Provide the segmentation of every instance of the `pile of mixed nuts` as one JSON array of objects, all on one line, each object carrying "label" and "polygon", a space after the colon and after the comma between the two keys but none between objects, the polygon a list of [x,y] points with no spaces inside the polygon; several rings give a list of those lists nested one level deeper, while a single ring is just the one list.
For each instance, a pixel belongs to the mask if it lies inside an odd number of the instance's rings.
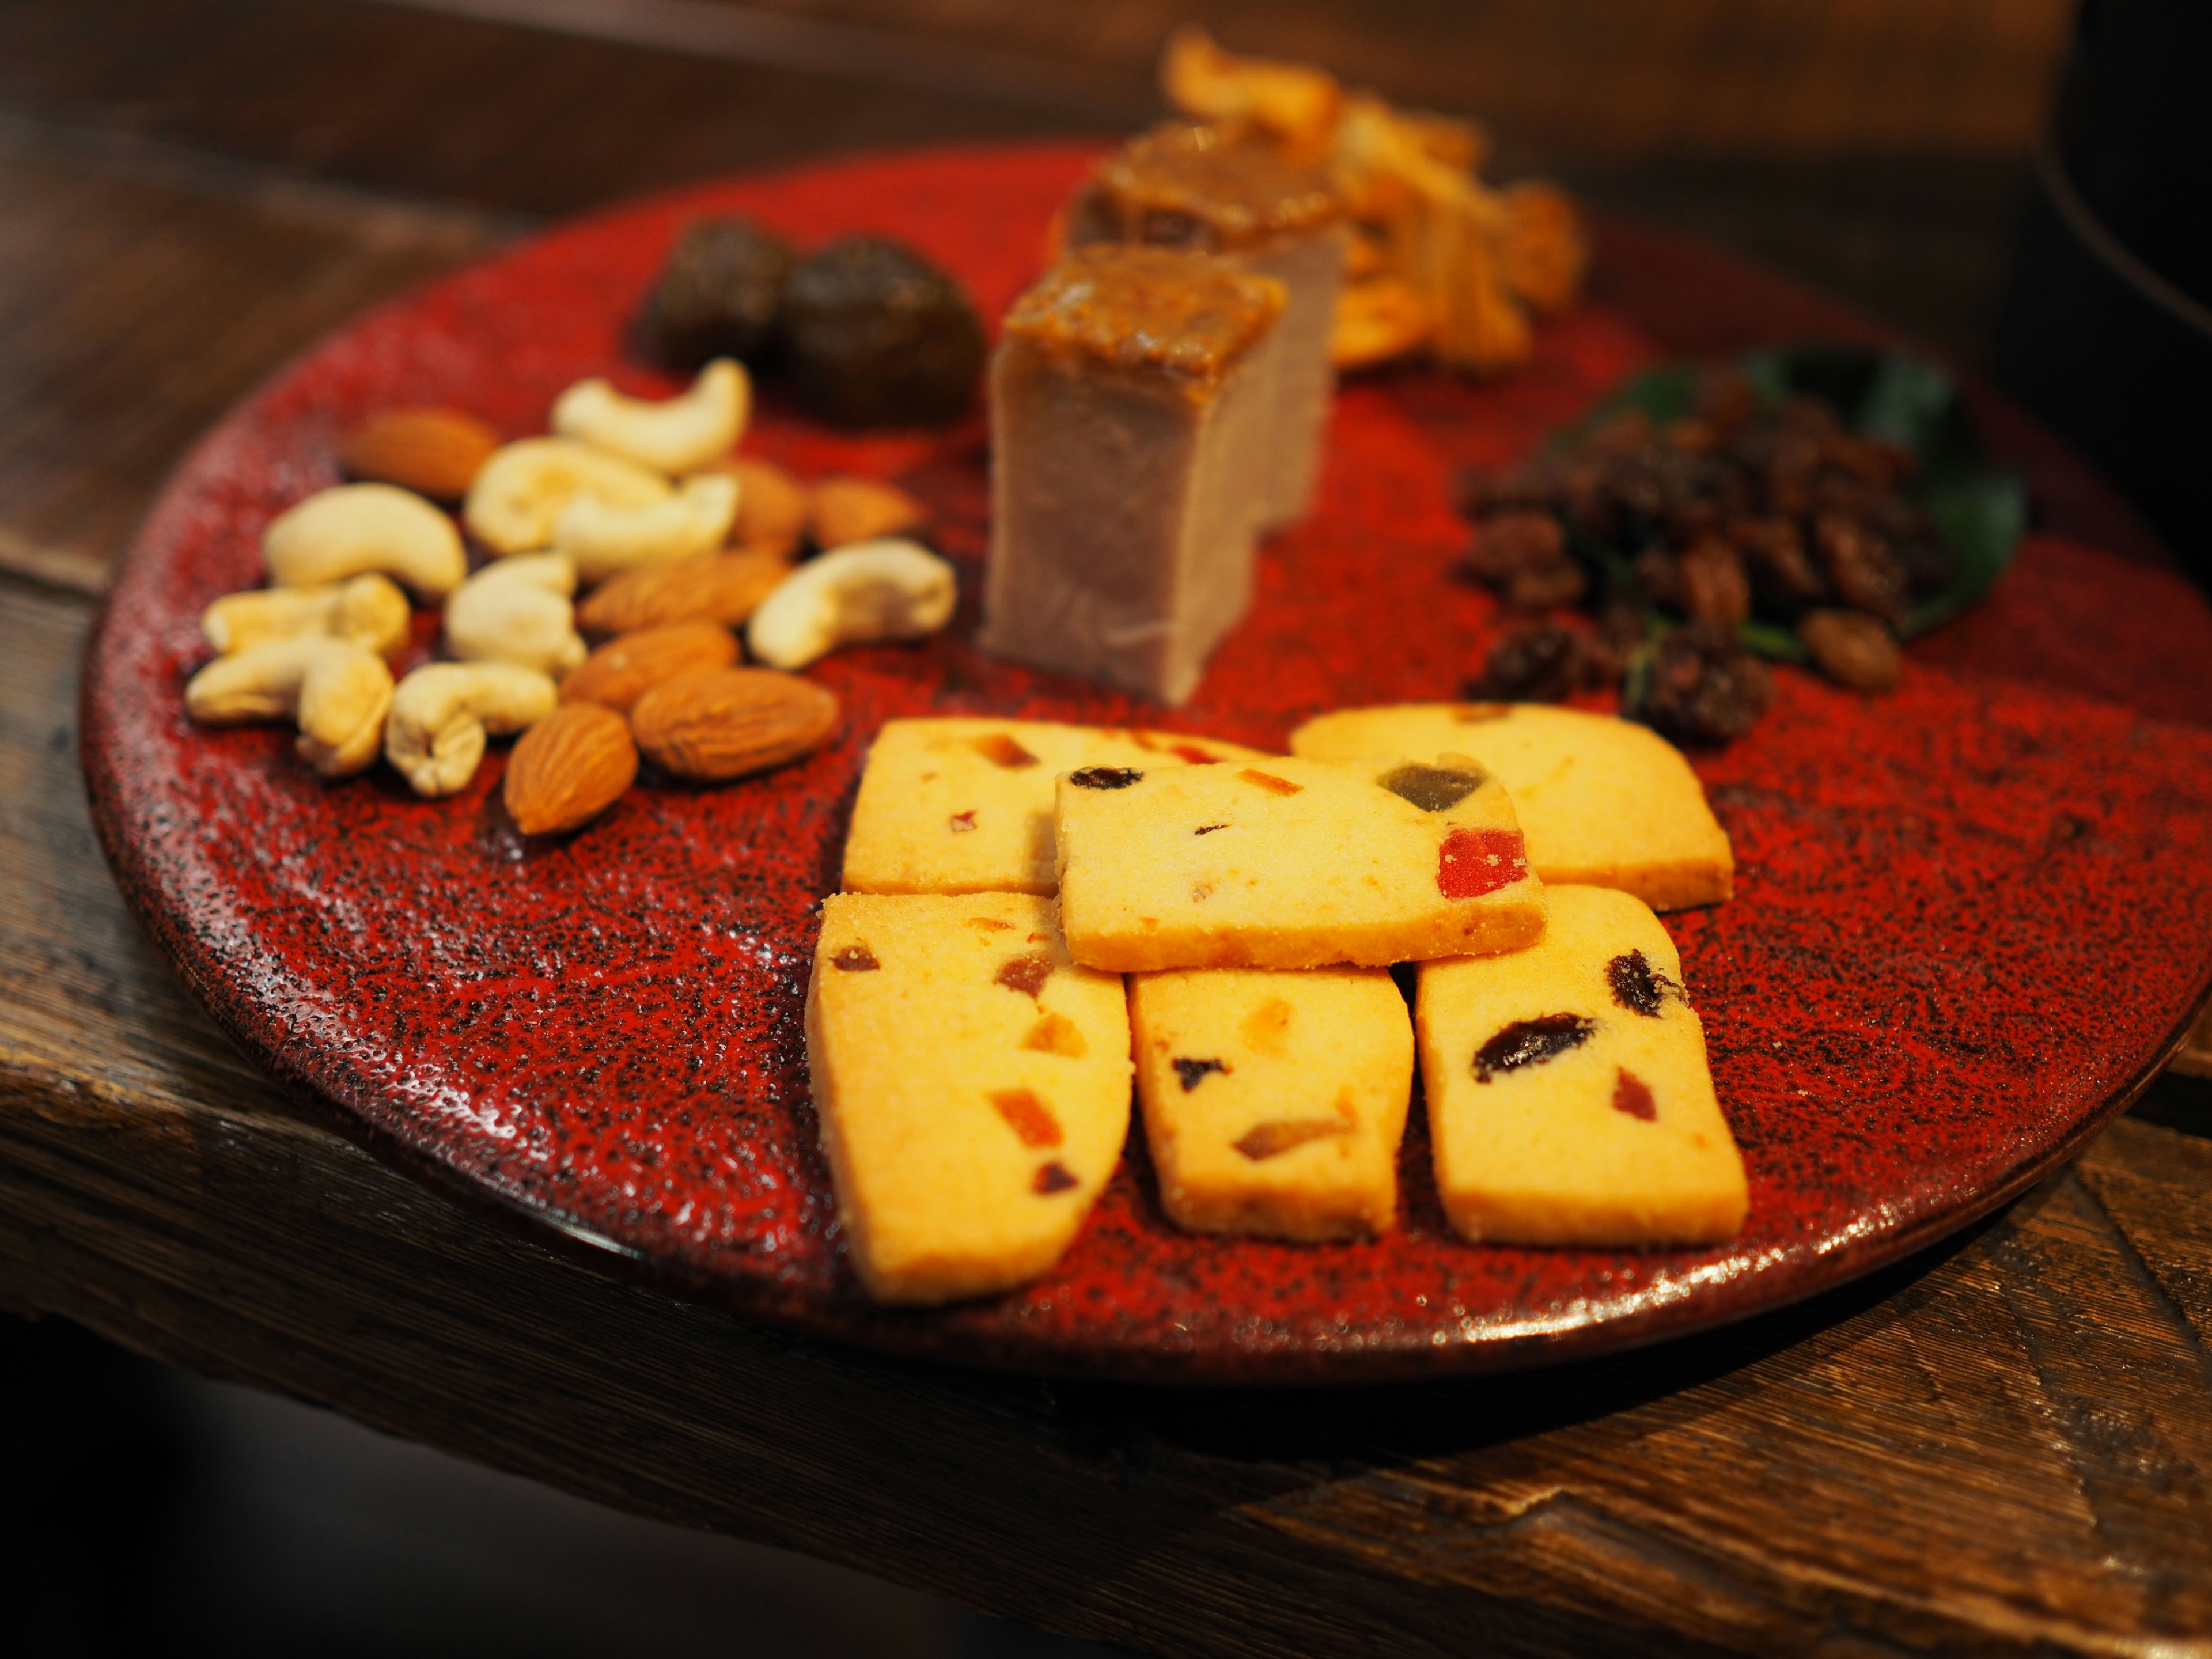
[{"label": "pile of mixed nuts", "polygon": [[[390,410],[346,435],[340,457],[355,482],[319,491],[277,516],[264,533],[262,550],[272,586],[219,598],[203,614],[203,631],[217,654],[186,686],[187,711],[204,725],[283,720],[299,727],[298,751],[325,778],[353,776],[384,758],[423,797],[453,795],[470,783],[490,736],[522,732],[503,781],[508,813],[525,835],[557,835],[590,822],[632,785],[643,758],[676,781],[716,783],[791,762],[822,745],[838,726],[838,700],[795,672],[840,645],[929,635],[949,621],[957,595],[952,567],[915,540],[927,516],[902,490],[871,478],[830,477],[807,486],[766,459],[734,454],[750,408],[746,371],[723,359],[708,364],[687,392],[665,402],[630,398],[596,379],[571,386],[554,405],[552,435],[507,442],[475,416],[441,408]],[[412,638],[410,599],[441,607],[443,659],[392,677]],[[486,557],[472,574],[463,529]]]},{"label": "pile of mixed nuts", "polygon": [[1867,692],[1893,689],[1903,666],[1895,631],[1916,604],[1952,580],[1956,562],[1931,520],[1901,493],[1916,465],[1905,447],[1845,431],[1829,404],[1798,396],[1764,407],[1747,377],[1729,365],[1700,368],[1691,414],[1661,425],[1634,408],[1601,421],[1571,445],[1542,451],[1514,467],[1464,477],[1460,507],[1477,532],[1462,569],[1518,611],[1593,612],[1594,629],[1555,619],[1510,633],[1488,657],[1481,693],[1503,699],[1559,700],[1577,690],[1628,681],[1624,709],[1680,739],[1725,742],[1747,732],[1772,699],[1771,674],[1739,635],[1753,618],[1790,630],[1814,665],[1837,683]]}]

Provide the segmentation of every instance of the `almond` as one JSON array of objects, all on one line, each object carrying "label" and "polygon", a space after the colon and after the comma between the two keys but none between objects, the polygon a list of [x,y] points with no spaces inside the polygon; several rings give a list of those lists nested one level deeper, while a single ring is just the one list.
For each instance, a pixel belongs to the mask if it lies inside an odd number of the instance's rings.
[{"label": "almond", "polygon": [[635,781],[639,758],[627,721],[618,714],[592,702],[566,704],[527,729],[514,748],[504,778],[504,799],[517,828],[529,836],[556,835],[577,829],[611,805]]},{"label": "almond", "polygon": [[347,472],[358,480],[393,484],[436,500],[452,501],[461,500],[481,466],[503,442],[499,433],[479,417],[451,409],[419,408],[390,410],[374,416],[346,434],[340,446],[341,460]]},{"label": "almond", "polygon": [[838,476],[822,480],[814,489],[810,501],[810,525],[814,541],[823,550],[888,536],[913,533],[927,525],[927,514],[919,502],[902,490],[881,481],[851,476]]},{"label": "almond", "polygon": [[773,550],[745,549],[639,567],[607,580],[579,605],[575,620],[582,631],[602,638],[686,621],[707,621],[730,627],[738,625],[793,570],[787,555]]},{"label": "almond", "polygon": [[586,702],[627,713],[644,693],[665,680],[694,669],[728,667],[737,661],[739,648],[733,635],[717,623],[695,621],[628,633],[596,650],[561,683],[560,697],[562,702]]},{"label": "almond", "polygon": [[757,457],[735,456],[718,465],[715,470],[729,473],[740,482],[739,504],[732,534],[733,543],[746,547],[775,547],[794,550],[807,530],[809,510],[807,490],[792,474],[774,463]]},{"label": "almond", "polygon": [[632,709],[631,724],[639,746],[659,768],[679,778],[702,782],[723,781],[782,764],[811,752],[829,738],[838,723],[838,699],[816,684],[778,671],[756,668],[696,669],[664,682],[644,695]]}]

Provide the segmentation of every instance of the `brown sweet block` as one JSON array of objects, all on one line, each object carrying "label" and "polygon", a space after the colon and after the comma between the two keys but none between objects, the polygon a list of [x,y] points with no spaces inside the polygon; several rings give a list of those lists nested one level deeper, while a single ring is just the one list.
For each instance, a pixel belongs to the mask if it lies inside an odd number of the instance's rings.
[{"label": "brown sweet block", "polygon": [[1747,1203],[1745,1168],[1714,1094],[1700,1019],[1690,1006],[1674,945],[1650,908],[1629,894],[1583,885],[1547,887],[1549,920],[1541,941],[1507,956],[1424,963],[1416,1003],[1421,1063],[1439,1194],[1454,1230],[1469,1240],[1540,1245],[1641,1246],[1706,1244],[1730,1237],[1742,1226]]},{"label": "brown sweet block", "polygon": [[1302,519],[1311,507],[1334,385],[1328,346],[1347,252],[1343,203],[1322,172],[1287,161],[1270,141],[1205,123],[1170,120],[1138,137],[1106,160],[1070,205],[1067,240],[1073,247],[1103,241],[1134,242],[1218,254],[1284,283],[1287,297],[1278,331],[1272,466],[1264,520],[1269,528]]},{"label": "brown sweet block", "polygon": [[1080,770],[1058,780],[1056,826],[1062,921],[1076,960],[1123,973],[1206,967],[1302,969],[1344,964],[1366,966],[1516,949],[1535,939],[1544,927],[1543,889],[1528,866],[1510,801],[1495,779],[1477,768],[1285,759],[1245,765]]},{"label": "brown sweet block", "polygon": [[1010,312],[991,372],[994,521],[981,646],[989,652],[1178,702],[1194,691],[1206,659],[1250,605],[1255,536],[1263,520],[1273,441],[1275,323],[1285,301],[1282,284],[1199,255],[1109,245],[1080,252],[1030,289]]},{"label": "brown sweet block", "polygon": [[1513,800],[1534,868],[1546,883],[1579,883],[1620,889],[1661,911],[1720,902],[1733,896],[1734,862],[1729,840],[1706,801],[1701,784],[1682,754],[1648,727],[1618,718],[1538,704],[1428,703],[1346,709],[1319,716],[1291,733],[1293,754],[1338,760],[1466,755],[1497,775]]},{"label": "brown sweet block", "polygon": [[1224,969],[1133,975],[1128,992],[1139,1094],[1162,1206],[1174,1224],[1191,1231],[1318,1241],[1378,1236],[1396,1224],[1398,1152],[1409,1106],[1414,1045],[1405,1000],[1388,969],[1346,968],[1288,973]]},{"label": "brown sweet block", "polygon": [[1127,1127],[1131,1071],[1126,1002],[1118,980],[1075,966],[1065,950],[1050,901],[1022,895],[831,896],[825,900],[805,1011],[811,1086],[853,1264],[868,1293],[880,1301],[933,1304],[1003,1290],[1046,1272],[1066,1249],[1119,1160]]}]

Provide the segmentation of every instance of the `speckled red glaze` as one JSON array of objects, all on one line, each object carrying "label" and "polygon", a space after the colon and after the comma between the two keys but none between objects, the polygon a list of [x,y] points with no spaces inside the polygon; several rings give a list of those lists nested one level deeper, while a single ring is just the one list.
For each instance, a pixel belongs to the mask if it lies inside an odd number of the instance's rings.
[{"label": "speckled red glaze", "polygon": [[[83,750],[96,820],[125,892],[181,975],[250,1054],[386,1157],[702,1295],[811,1331],[912,1352],[1047,1371],[1194,1381],[1359,1380],[1538,1363],[1735,1318],[1862,1273],[1983,1212],[2078,1146],[2158,1064],[2207,990],[2212,932],[2212,614],[2192,588],[2157,566],[2039,533],[1990,606],[1914,649],[1905,689],[1874,702],[1784,672],[1775,710],[1749,740],[1697,761],[1741,861],[1734,903],[1670,919],[1752,1180],[1749,1226],[1726,1249],[1645,1255],[1468,1247],[1444,1232],[1418,1110],[1404,1151],[1405,1231],[1379,1243],[1309,1248],[1184,1237],[1162,1220],[1139,1139],[1060,1267],[1020,1293],[940,1311],[882,1311],[866,1304],[844,1260],[805,1080],[799,1018],[817,897],[830,887],[866,742],[886,716],[937,712],[1159,723],[1275,746],[1301,719],[1340,704],[1453,696],[1500,624],[1491,599],[1447,580],[1465,538],[1447,503],[1454,466],[1511,459],[1655,356],[1759,332],[1867,331],[1813,295],[1644,233],[1609,230],[1600,299],[1544,332],[1531,369],[1493,389],[1412,372],[1350,386],[1339,401],[1318,514],[1267,550],[1255,614],[1219,653],[1195,702],[1164,719],[1115,693],[988,659],[972,648],[973,599],[937,641],[836,655],[812,672],[844,700],[842,738],[784,772],[712,791],[643,786],[570,842],[526,848],[497,807],[503,753],[457,799],[418,802],[387,772],[326,787],[293,757],[287,732],[192,729],[179,694],[203,653],[195,617],[214,596],[257,581],[259,529],[282,507],[334,479],[337,435],[389,404],[453,403],[523,435],[579,375],[663,390],[620,351],[622,325],[683,219],[742,208],[805,240],[864,226],[905,237],[961,273],[990,317],[1034,274],[1044,222],[1089,159],[1064,149],[945,152],[839,163],[661,198],[555,232],[364,318],[295,363],[206,438],[168,487],[123,567],[87,666]],[[853,439],[818,430],[769,401],[748,445],[807,473],[847,468],[892,477],[933,506],[971,597],[984,541],[983,429]],[[2102,500],[2045,445],[2037,483],[2062,503]]]}]

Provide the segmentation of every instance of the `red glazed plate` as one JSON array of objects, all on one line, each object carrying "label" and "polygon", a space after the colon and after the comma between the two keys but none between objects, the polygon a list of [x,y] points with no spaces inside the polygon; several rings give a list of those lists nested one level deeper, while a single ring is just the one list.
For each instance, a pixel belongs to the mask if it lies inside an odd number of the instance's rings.
[{"label": "red glazed plate", "polygon": [[[2160,1064],[2207,991],[2212,927],[2212,613],[2166,569],[2045,532],[1984,610],[1914,647],[1904,690],[1869,701],[1785,670],[1776,708],[1751,738],[1697,763],[1741,860],[1738,899],[1670,920],[1752,1182],[1749,1225],[1725,1249],[1644,1254],[1468,1247],[1443,1228],[1418,1110],[1404,1149],[1404,1229],[1377,1243],[1314,1248],[1185,1237],[1161,1218],[1139,1137],[1061,1266],[1016,1294],[937,1311],[872,1308],[844,1261],[806,1084],[799,1018],[818,897],[835,885],[846,819],[869,739],[886,717],[939,712],[1170,725],[1267,747],[1327,708],[1455,696],[1500,626],[1492,599],[1449,580],[1465,538],[1447,502],[1455,466],[1508,461],[1657,356],[1866,326],[1796,289],[1647,234],[1608,233],[1600,296],[1542,334],[1537,362],[1494,389],[1414,371],[1354,384],[1340,398],[1319,513],[1267,550],[1255,613],[1218,655],[1194,702],[1167,717],[1114,693],[983,658],[971,645],[987,506],[982,425],[879,438],[836,436],[769,400],[745,445],[809,475],[848,469],[894,477],[933,506],[964,581],[962,611],[936,641],[841,653],[811,671],[844,701],[842,738],[784,772],[710,791],[645,786],[570,841],[526,846],[498,806],[501,754],[455,799],[419,802],[386,770],[327,787],[293,757],[289,732],[192,728],[181,707],[207,601],[258,581],[258,532],[277,511],[336,478],[336,438],[364,415],[396,404],[452,404],[526,435],[566,385],[588,374],[664,393],[622,350],[623,324],[681,222],[706,210],[749,210],[805,243],[859,228],[902,236],[958,272],[990,318],[1034,275],[1046,221],[1090,159],[1069,148],[933,153],[831,165],[658,199],[562,229],[373,313],[316,348],[226,420],[179,469],[125,562],[87,665],[83,744],[94,816],[123,890],[187,983],[260,1065],[387,1158],[702,1296],[819,1334],[968,1362],[1069,1374],[1206,1381],[1361,1380],[1538,1364],[1740,1317],[1862,1273],[1983,1213],[2077,1148]],[[2081,523],[2106,509],[2095,487],[2001,409],[1984,411],[2036,484]]]}]

